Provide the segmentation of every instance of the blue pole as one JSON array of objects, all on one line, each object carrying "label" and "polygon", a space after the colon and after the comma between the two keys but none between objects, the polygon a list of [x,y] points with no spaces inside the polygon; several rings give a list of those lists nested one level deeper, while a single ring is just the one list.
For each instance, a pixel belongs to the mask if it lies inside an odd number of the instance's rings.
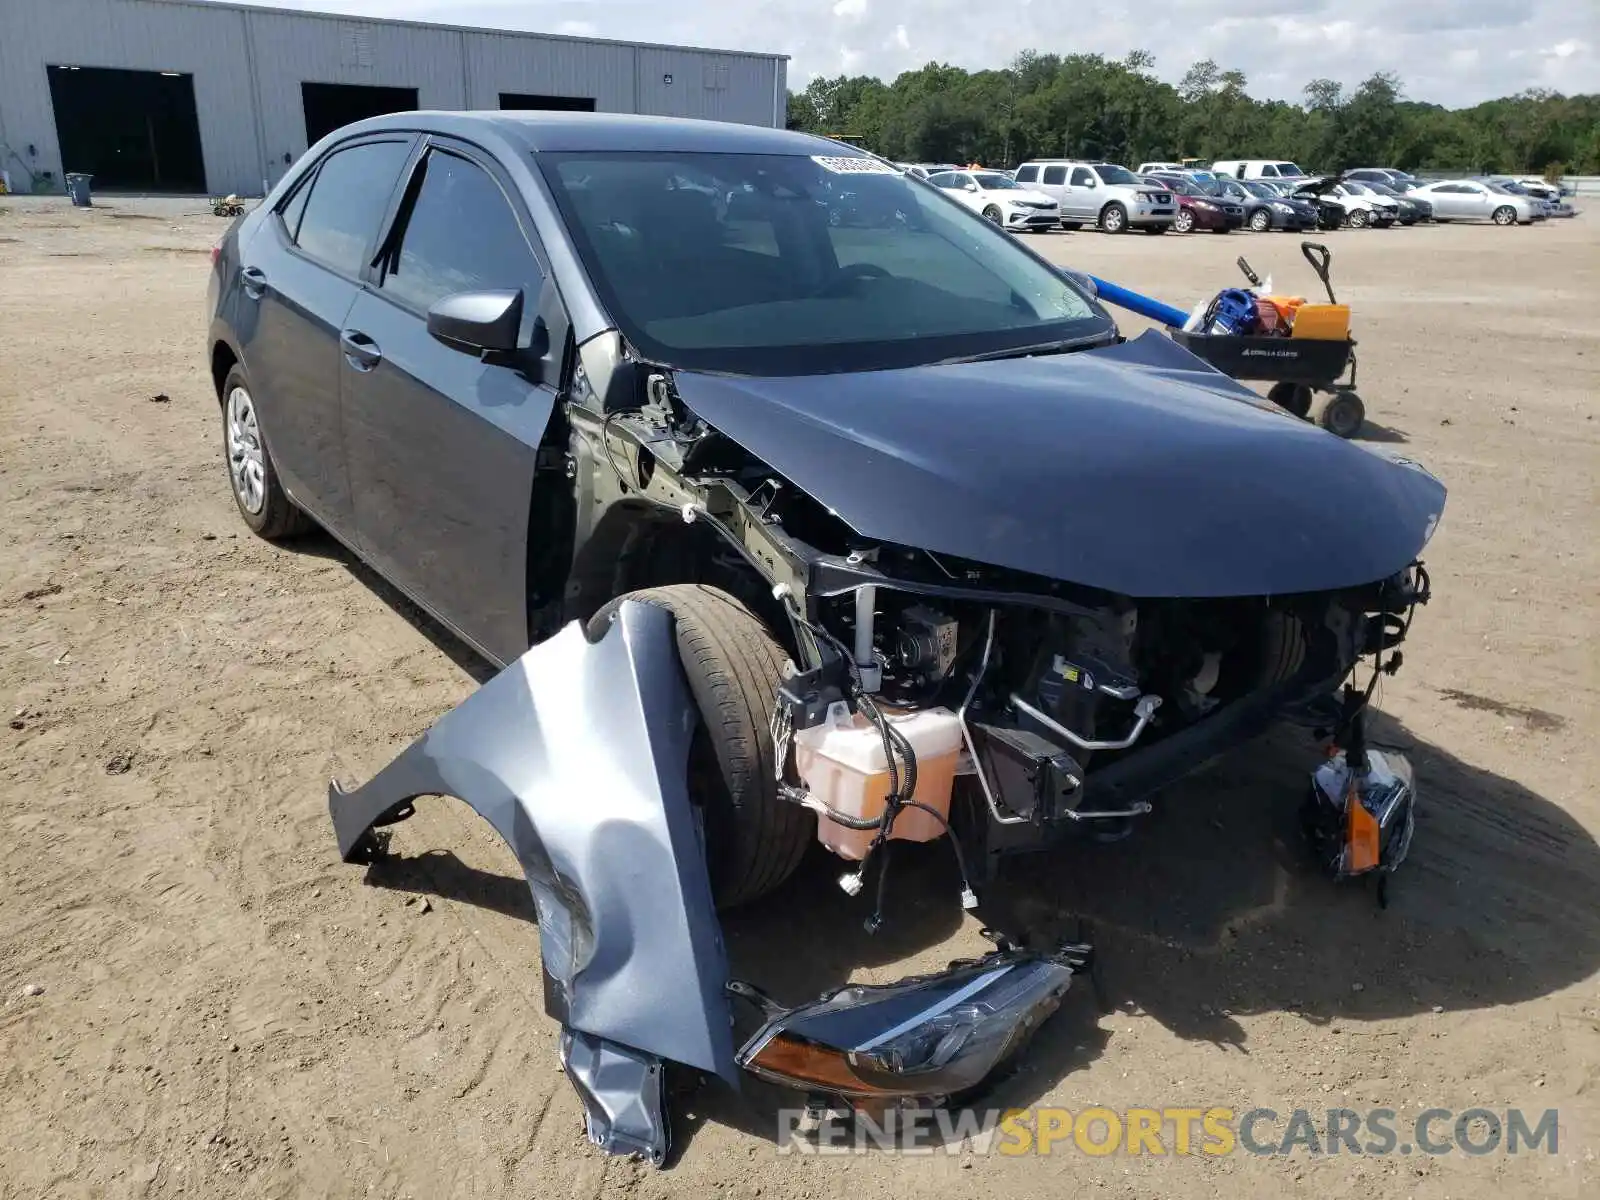
[{"label": "blue pole", "polygon": [[1189,314],[1154,299],[1121,287],[1098,277],[1090,276],[1095,286],[1098,298],[1106,303],[1121,307],[1174,328],[1181,328],[1188,319]]}]

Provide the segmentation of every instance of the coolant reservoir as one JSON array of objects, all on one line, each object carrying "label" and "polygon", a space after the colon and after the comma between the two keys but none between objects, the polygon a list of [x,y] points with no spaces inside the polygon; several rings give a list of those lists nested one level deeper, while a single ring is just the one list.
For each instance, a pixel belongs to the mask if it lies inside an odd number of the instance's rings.
[{"label": "coolant reservoir", "polygon": [[[797,772],[814,799],[848,816],[871,820],[882,815],[891,783],[880,730],[866,718],[840,701],[832,705],[824,722],[793,734]],[[893,727],[903,734],[915,753],[917,769],[916,791],[911,798],[947,818],[962,741],[958,717],[948,709],[941,707],[905,712],[883,710]],[[855,861],[863,858],[877,830],[853,830],[819,814],[819,840],[836,854]],[[918,808],[905,808],[895,817],[891,837],[911,841],[930,841],[946,832],[940,820]]]}]

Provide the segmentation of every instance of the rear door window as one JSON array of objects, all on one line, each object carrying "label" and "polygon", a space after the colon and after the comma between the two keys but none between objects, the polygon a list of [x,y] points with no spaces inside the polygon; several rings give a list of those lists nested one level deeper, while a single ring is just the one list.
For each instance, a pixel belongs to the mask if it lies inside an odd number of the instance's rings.
[{"label": "rear door window", "polygon": [[1045,167],[1042,182],[1051,185],[1064,185],[1066,180],[1066,167],[1061,165]]},{"label": "rear door window", "polygon": [[[1034,182],[1038,180],[1039,176],[1039,167],[1035,165],[1026,165],[1018,168],[1015,178],[1019,182]],[[1050,182],[1047,177],[1046,182]],[[1048,169],[1046,173],[1048,176]]]},{"label": "rear door window", "polygon": [[511,204],[494,178],[480,166],[459,156],[435,148],[421,166],[422,176],[398,243],[389,256],[381,286],[384,294],[423,312],[442,297],[463,292],[523,288],[533,301],[542,273]]},{"label": "rear door window", "polygon": [[367,263],[396,182],[410,152],[410,140],[366,142],[337,151],[324,160],[311,187],[294,237],[303,252],[342,274],[358,276]]},{"label": "rear door window", "polygon": [[1271,164],[1264,164],[1261,170],[1262,177],[1276,178],[1280,176],[1276,167]]},{"label": "rear door window", "polygon": [[1096,179],[1090,170],[1080,167],[1073,170],[1071,180],[1073,186],[1095,187]]}]

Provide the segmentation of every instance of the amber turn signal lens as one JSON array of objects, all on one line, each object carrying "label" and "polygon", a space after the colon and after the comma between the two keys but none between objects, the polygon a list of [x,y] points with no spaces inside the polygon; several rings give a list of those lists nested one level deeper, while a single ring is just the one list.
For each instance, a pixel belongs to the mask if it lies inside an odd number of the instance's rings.
[{"label": "amber turn signal lens", "polygon": [[770,1081],[793,1087],[810,1088],[848,1097],[892,1094],[889,1090],[866,1083],[852,1069],[844,1052],[779,1033],[773,1035],[747,1063],[747,1069]]}]

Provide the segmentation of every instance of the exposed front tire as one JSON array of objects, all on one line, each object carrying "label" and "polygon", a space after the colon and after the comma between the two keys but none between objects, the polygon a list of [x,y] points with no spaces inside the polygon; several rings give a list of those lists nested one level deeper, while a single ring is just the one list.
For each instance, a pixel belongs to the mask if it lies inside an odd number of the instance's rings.
[{"label": "exposed front tire", "polygon": [[1251,215],[1249,223],[1250,229],[1255,232],[1265,232],[1271,229],[1271,213],[1265,209],[1260,209]]},{"label": "exposed front tire", "polygon": [[1191,211],[1187,209],[1180,209],[1175,218],[1174,227],[1178,232],[1187,234],[1193,230],[1195,225],[1195,219]]},{"label": "exposed front tire", "polygon": [[1349,213],[1348,220],[1350,227],[1357,229],[1365,228],[1370,222],[1371,218],[1369,213],[1363,209],[1357,209]]},{"label": "exposed front tire", "polygon": [[1517,218],[1516,210],[1511,206],[1507,205],[1496,209],[1493,213],[1491,218],[1495,224],[1502,226],[1508,226],[1516,224]]},{"label": "exposed front tire", "polygon": [[991,205],[983,210],[982,214],[985,219],[995,224],[1001,224],[1002,220],[1002,215],[1000,210],[997,206]]},{"label": "exposed front tire", "polygon": [[1113,234],[1125,232],[1127,226],[1127,214],[1125,208],[1119,203],[1114,202],[1107,205],[1101,212],[1099,218],[1099,226],[1102,231]]},{"label": "exposed front tire", "polygon": [[786,654],[761,621],[725,591],[699,585],[674,585],[631,592],[606,604],[589,620],[588,633],[593,641],[603,636],[620,604],[627,599],[667,610],[673,616],[679,657],[701,719],[690,748],[689,795],[701,814],[711,883],[718,907],[729,908],[752,900],[780,885],[794,870],[815,836],[815,818],[801,807],[778,797],[770,725]]},{"label": "exposed front tire", "polygon": [[241,365],[235,364],[226,376],[221,393],[225,458],[231,491],[241,517],[254,533],[273,542],[303,534],[314,526],[310,518],[292,502],[283,489],[264,436],[250,383]]}]

